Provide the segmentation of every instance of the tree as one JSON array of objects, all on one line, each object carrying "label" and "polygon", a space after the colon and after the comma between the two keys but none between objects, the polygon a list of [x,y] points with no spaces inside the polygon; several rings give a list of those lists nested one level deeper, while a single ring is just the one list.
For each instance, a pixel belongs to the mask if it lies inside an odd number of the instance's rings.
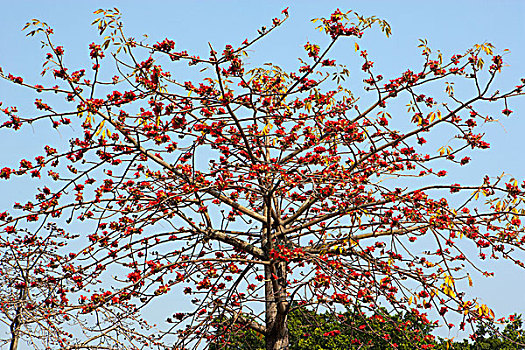
[{"label": "tree", "polygon": [[[392,315],[385,310],[376,310],[375,314],[363,317],[359,310],[347,310],[336,317],[328,312],[320,314],[303,307],[299,307],[289,314],[288,323],[290,335],[290,350],[325,349],[335,350],[358,349],[391,349],[393,343],[397,349],[433,349],[437,350],[454,349],[468,350],[473,349],[522,349],[524,342],[521,316],[512,315],[505,321],[503,330],[498,327],[493,320],[486,324],[479,324],[475,331],[470,337],[470,341],[466,339],[460,341],[453,339],[438,338],[430,333],[438,326],[411,313]],[[246,330],[232,336],[224,334],[229,340],[224,340],[225,348],[242,350],[253,349],[265,349],[264,338],[252,330]],[[209,349],[217,349],[213,343]]]},{"label": "tree", "polygon": [[[34,99],[37,116],[20,115],[16,107],[4,107],[3,132],[21,132],[30,125],[45,124],[71,136],[68,145],[44,144],[42,153],[20,161],[19,167],[3,166],[0,177],[8,181],[22,176],[36,182],[35,199],[1,213],[3,270],[3,321],[13,329],[8,340],[15,349],[20,335],[37,347],[82,348],[199,348],[210,342],[218,346],[224,337],[217,329],[251,330],[265,336],[267,350],[289,348],[288,316],[297,308],[310,306],[340,314],[346,308],[357,308],[365,321],[367,310],[409,311],[424,320],[432,311],[452,328],[448,312],[460,315],[460,327],[495,317],[489,307],[467,297],[462,288],[471,282],[467,267],[476,269],[475,254],[482,259],[504,257],[523,267],[512,250],[523,248],[523,183],[506,175],[461,186],[447,174],[467,165],[478,149],[490,148],[480,128],[495,119],[481,112],[485,103],[500,104],[503,116],[511,116],[510,101],[522,95],[524,81],[506,91],[493,91],[492,84],[505,65],[490,43],[480,44],[447,59],[421,41],[422,66],[387,79],[376,72],[363,35],[376,25],[388,36],[391,27],[380,19],[337,10],[328,17],[315,20],[328,39],[326,46],[308,42],[298,71],[287,71],[272,62],[247,71],[244,58],[256,43],[270,34],[288,18],[287,9],[253,38],[217,52],[211,44],[207,59],[174,48],[175,42],[167,38],[152,44],[126,37],[118,9],[97,11],[96,24],[104,40],[88,45],[92,66],[77,70],[68,65],[66,49],[52,42],[53,29],[36,19],[27,24],[28,36],[41,35],[46,52],[43,73],[57,82],[35,84],[6,71],[0,74],[5,80],[51,97]],[[353,40],[362,71],[365,92],[359,96],[348,88],[348,68],[329,52],[341,40]],[[199,70],[192,81],[182,81],[169,69],[185,63]],[[155,326],[147,308],[165,309],[166,322]],[[433,154],[428,154],[433,135],[449,142]],[[46,225],[63,240],[62,244],[41,234]],[[409,107],[406,116],[393,115],[396,105]],[[14,267],[21,259],[29,264]]]},{"label": "tree", "polygon": [[[403,315],[394,315],[381,308],[371,315],[364,314],[358,309],[344,311],[335,316],[331,312],[317,313],[304,307],[297,307],[289,314],[288,323],[291,350],[318,349],[343,350],[350,349],[390,349],[394,346],[398,349],[416,349],[434,348],[438,344],[431,332],[436,326],[418,315],[409,312]],[[248,329],[232,334],[224,330],[218,329],[222,336],[221,345],[211,344],[210,349],[214,350],[219,348],[244,350],[253,349],[265,349],[265,339],[256,332]]]},{"label": "tree", "polygon": [[[2,250],[0,274],[0,310],[3,322],[9,325],[9,337],[1,342],[13,350],[17,349],[21,339],[25,339],[31,344],[49,348],[64,348],[68,340],[83,334],[85,338],[75,344],[79,349],[85,347],[102,336],[111,340],[134,335],[140,338],[140,333],[135,329],[141,326],[135,323],[133,327],[129,327],[135,312],[122,304],[116,304],[112,299],[112,307],[108,308],[98,302],[112,295],[105,293],[92,293],[90,297],[90,305],[97,306],[96,310],[90,310],[88,306],[84,307],[85,300],[81,297],[78,303],[71,303],[69,299],[75,290],[89,290],[89,287],[98,285],[96,279],[78,274],[74,265],[70,263],[63,263],[65,257],[61,252],[75,237],[51,222],[34,232],[29,232],[23,229],[11,233],[0,242]],[[92,318],[85,314],[89,311],[93,311]],[[69,259],[73,258],[74,253],[70,252]]]},{"label": "tree", "polygon": [[521,316],[511,315],[505,323],[503,331],[501,331],[490,324],[488,325],[480,325],[470,337],[473,341],[469,343],[465,340],[454,345],[455,348],[460,349],[494,349],[517,350],[522,349],[525,342],[523,334],[523,323]]}]

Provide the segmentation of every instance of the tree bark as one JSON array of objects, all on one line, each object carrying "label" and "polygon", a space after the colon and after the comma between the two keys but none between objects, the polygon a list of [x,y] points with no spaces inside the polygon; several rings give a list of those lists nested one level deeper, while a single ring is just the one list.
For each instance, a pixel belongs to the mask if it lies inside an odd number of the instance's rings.
[{"label": "tree bark", "polygon": [[16,309],[16,313],[14,318],[10,326],[11,340],[9,350],[17,350],[19,342],[20,336],[20,331],[22,324],[22,316],[23,308],[22,304],[27,298],[27,290],[24,288],[19,291],[19,304]]},{"label": "tree bark", "polygon": [[[265,285],[266,307],[266,328],[267,332],[265,337],[266,341],[266,350],[287,350],[289,347],[289,335],[287,323],[286,293],[286,287],[282,285],[285,280],[282,275],[276,283],[271,281],[276,277],[272,270],[272,266],[266,266],[265,269],[266,281]],[[279,286],[279,290],[275,291],[275,285]]]},{"label": "tree bark", "polygon": [[21,312],[21,306],[18,306],[17,310],[16,311],[16,315],[10,327],[11,335],[11,340],[9,350],[17,350],[19,341],[20,334],[20,330],[21,322],[20,324]]},{"label": "tree bark", "polygon": [[266,339],[266,350],[285,350],[289,349],[289,335],[287,325],[287,315],[277,313],[276,317],[273,320],[273,326],[267,334]]},{"label": "tree bark", "polygon": [[[265,341],[266,339],[266,350],[288,350],[289,346],[289,336],[287,324],[287,316],[288,312],[287,303],[287,264],[283,261],[271,261],[269,265],[265,265],[265,310],[266,332]],[[265,196],[265,206],[264,211],[266,219],[266,224],[263,230],[262,248],[264,249],[267,258],[271,250],[275,249],[274,242],[275,237],[272,236],[271,193]]]}]

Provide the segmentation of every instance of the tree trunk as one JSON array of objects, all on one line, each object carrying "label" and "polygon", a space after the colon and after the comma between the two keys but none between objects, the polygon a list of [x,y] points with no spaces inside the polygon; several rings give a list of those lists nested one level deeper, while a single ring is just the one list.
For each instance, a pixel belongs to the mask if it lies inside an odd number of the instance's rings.
[{"label": "tree trunk", "polygon": [[275,318],[273,320],[273,326],[267,331],[266,340],[266,350],[285,350],[289,349],[289,335],[287,325],[287,315],[277,313]]},{"label": "tree trunk", "polygon": [[18,342],[19,338],[18,334],[13,334],[12,337],[10,344],[10,350],[17,350],[18,346]]},{"label": "tree trunk", "polygon": [[11,340],[9,349],[12,350],[17,350],[18,346],[19,338],[20,334],[20,330],[21,322],[20,324],[21,312],[21,306],[18,306],[17,310],[16,311],[16,315],[10,327],[11,335]]},{"label": "tree trunk", "polygon": [[[283,284],[286,280],[282,275],[276,283],[271,266],[266,266],[265,269],[266,281],[265,285],[266,307],[266,328],[267,332],[265,337],[266,341],[266,350],[287,350],[289,347],[289,336],[287,324],[286,296],[286,288]],[[277,284],[278,290],[274,291]]]},{"label": "tree trunk", "polygon": [[9,350],[17,350],[20,336],[20,330],[22,323],[22,318],[23,306],[22,308],[23,301],[25,301],[27,296],[26,289],[21,289],[19,293],[19,304],[16,309],[16,313],[14,318],[10,326],[11,340]]},{"label": "tree trunk", "polygon": [[[269,265],[265,265],[265,310],[266,332],[265,338],[266,340],[266,350],[289,350],[289,336],[287,324],[287,316],[288,312],[287,303],[287,264],[283,261],[271,261]],[[267,221],[266,225],[263,229],[263,233],[262,246],[267,255],[274,247],[274,236],[272,238],[271,193],[264,197],[265,207],[264,211]],[[280,210],[276,209],[277,213]]]}]

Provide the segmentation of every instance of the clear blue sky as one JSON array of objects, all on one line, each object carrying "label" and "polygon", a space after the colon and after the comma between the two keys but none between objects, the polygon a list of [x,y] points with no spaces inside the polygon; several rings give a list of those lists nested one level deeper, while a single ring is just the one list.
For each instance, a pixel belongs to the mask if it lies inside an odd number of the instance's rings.
[{"label": "clear blue sky", "polygon": [[[238,44],[248,37],[253,37],[261,25],[268,25],[273,17],[279,16],[282,9],[289,6],[290,20],[263,43],[255,47],[253,66],[270,60],[288,68],[297,67],[297,57],[302,56],[302,47],[307,40],[315,41],[321,37],[309,20],[315,17],[327,16],[336,8],[351,9],[365,15],[374,15],[388,20],[392,27],[393,35],[389,40],[379,33],[368,35],[365,42],[376,68],[388,77],[410,68],[417,69],[420,65],[418,38],[426,38],[434,49],[441,49],[445,55],[463,51],[476,43],[489,42],[501,50],[508,48],[512,52],[504,58],[508,65],[499,79],[499,85],[510,87],[517,84],[520,78],[525,76],[525,1],[272,1],[30,1],[1,1],[2,19],[0,23],[0,66],[7,72],[22,76],[28,81],[37,83],[43,57],[38,39],[26,38],[21,29],[28,20],[35,18],[43,20],[55,29],[55,43],[65,46],[68,62],[87,65],[88,44],[99,39],[96,29],[90,25],[94,18],[93,11],[99,8],[117,7],[121,10],[128,35],[139,39],[146,32],[154,42],[167,37],[176,41],[178,47],[206,57],[209,41],[218,49],[229,43]],[[510,101],[510,108],[515,112],[511,118],[502,118],[501,124],[496,124],[486,129],[492,146],[491,151],[476,155],[468,174],[460,175],[477,183],[486,173],[494,177],[504,170],[521,179],[525,174],[524,138],[525,122],[525,102]],[[525,271],[517,269],[505,260],[494,265],[495,278],[486,279],[476,276],[473,294],[482,298],[483,302],[493,307],[498,318],[514,312],[525,313]],[[0,167],[31,152],[33,144],[29,132],[27,142],[20,143],[9,137],[1,139]],[[23,111],[28,102],[21,90],[0,81],[0,100],[6,105],[18,105]],[[25,193],[23,188],[8,188],[2,182],[0,190],[9,197],[16,195],[21,202]],[[351,46],[337,47],[341,56]],[[8,201],[0,199],[0,207],[4,210]]]}]

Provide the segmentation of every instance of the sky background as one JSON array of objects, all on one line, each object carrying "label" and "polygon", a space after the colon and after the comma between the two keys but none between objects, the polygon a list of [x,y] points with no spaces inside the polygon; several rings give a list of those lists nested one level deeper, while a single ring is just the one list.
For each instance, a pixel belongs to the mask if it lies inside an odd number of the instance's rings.
[{"label": "sky background", "polygon": [[[508,48],[511,52],[503,58],[508,65],[499,77],[497,85],[510,88],[518,83],[525,75],[525,1],[294,1],[130,1],[22,1],[17,2],[0,0],[3,15],[0,24],[0,65],[6,73],[23,76],[26,82],[38,83],[43,57],[38,38],[26,38],[21,29],[28,20],[36,18],[46,22],[55,30],[54,42],[65,47],[67,61],[81,68],[89,64],[88,43],[100,41],[98,33],[91,23],[95,18],[93,11],[99,8],[117,7],[122,11],[126,34],[139,39],[146,32],[154,43],[167,37],[175,41],[178,49],[206,57],[209,51],[208,41],[219,51],[227,44],[239,44],[246,38],[253,38],[261,26],[270,24],[272,18],[281,16],[281,10],[289,6],[290,20],[255,48],[250,63],[254,67],[265,62],[274,62],[285,68],[296,69],[298,65],[297,57],[304,57],[303,45],[308,41],[326,43],[309,20],[313,18],[327,16],[337,8],[354,10],[360,14],[368,16],[374,15],[387,20],[392,27],[392,36],[388,39],[378,30],[371,30],[360,45],[368,50],[376,71],[389,78],[410,68],[417,70],[421,65],[420,51],[417,47],[419,38],[426,38],[433,49],[441,49],[445,57],[464,51],[476,43],[491,42],[499,51]],[[524,136],[525,126],[525,101],[511,100],[508,107],[515,111],[509,119],[501,116],[501,123],[494,123],[485,129],[492,147],[488,152],[476,153],[468,170],[456,176],[478,184],[485,174],[492,176],[501,174],[503,170],[522,180],[525,176]],[[490,262],[497,276],[487,280],[475,275],[473,293],[494,309],[497,318],[516,312],[525,314],[525,271],[517,269],[508,261]],[[56,137],[56,134],[38,134],[30,130],[23,134],[25,138],[21,140],[19,135],[3,132],[0,139],[0,167],[13,165],[21,158],[41,149],[42,137]],[[33,101],[18,87],[0,81],[0,100],[6,105],[17,105],[21,111],[32,111]],[[22,202],[31,191],[20,183],[10,181],[8,185],[0,182],[0,208],[4,211],[14,197]],[[353,54],[353,40],[336,46],[338,57]],[[349,66],[351,74],[361,68]],[[193,77],[189,73],[180,71],[181,76]],[[502,110],[498,104],[493,110]],[[445,336],[456,336],[445,332]]]}]

